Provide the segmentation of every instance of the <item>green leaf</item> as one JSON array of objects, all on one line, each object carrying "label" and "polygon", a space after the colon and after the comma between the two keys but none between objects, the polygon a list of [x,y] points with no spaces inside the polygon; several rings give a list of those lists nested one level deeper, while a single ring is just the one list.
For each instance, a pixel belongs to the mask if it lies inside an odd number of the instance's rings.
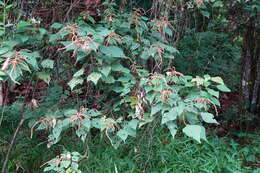
[{"label": "green leaf", "polygon": [[83,126],[88,129],[92,128],[91,127],[91,121],[90,120],[85,118],[83,121]]},{"label": "green leaf", "polygon": [[148,60],[150,56],[147,49],[145,49],[142,53],[140,57],[145,60]]},{"label": "green leaf", "polygon": [[218,98],[219,96],[219,92],[212,89],[207,88],[207,91],[209,94]]},{"label": "green leaf", "polygon": [[42,35],[42,36],[46,34],[47,34],[47,30],[43,28],[39,28],[40,35]]},{"label": "green leaf", "polygon": [[100,49],[101,52],[106,55],[110,57],[125,57],[123,50],[121,48],[114,46],[101,46]]},{"label": "green leaf", "polygon": [[216,86],[218,89],[219,90],[223,92],[231,92],[231,90],[225,85],[218,85]]},{"label": "green leaf", "polygon": [[107,66],[102,66],[99,70],[103,75],[107,77],[111,71],[111,66],[105,65]]},{"label": "green leaf", "polygon": [[54,61],[50,59],[46,59],[41,62],[41,66],[44,68],[48,68],[53,69],[54,65]]},{"label": "green leaf", "polygon": [[201,143],[200,141],[201,137],[201,133],[202,129],[201,126],[197,125],[186,125],[186,126],[183,130],[184,133],[188,136],[194,139],[200,143]]},{"label": "green leaf", "polygon": [[5,33],[3,30],[0,30],[0,36],[3,36]]},{"label": "green leaf", "polygon": [[39,69],[36,58],[34,57],[28,57],[27,59],[26,57],[26,62],[31,65],[34,70],[38,70]]},{"label": "green leaf", "polygon": [[69,82],[68,84],[70,87],[72,91],[73,89],[73,88],[80,84],[80,85],[83,84],[84,81],[83,78],[79,77],[74,77],[76,78],[72,78]]},{"label": "green leaf", "polygon": [[49,84],[49,83],[51,80],[51,74],[48,72],[39,72],[36,74],[38,78],[42,80],[48,84]]},{"label": "green leaf", "polygon": [[64,110],[64,115],[68,117],[69,117],[78,113],[79,112],[75,109],[66,109],[68,110]]},{"label": "green leaf", "polygon": [[177,111],[176,107],[172,109],[168,112],[163,114],[162,119],[162,124],[164,124],[168,122],[176,119],[178,115],[178,109]]},{"label": "green leaf", "polygon": [[201,134],[200,138],[206,141],[207,141],[206,136],[206,131],[204,127],[203,126],[199,126],[201,127],[201,131],[200,136]]},{"label": "green leaf", "polygon": [[129,69],[124,67],[124,66],[117,62],[113,63],[112,62],[111,69],[112,71],[116,71],[126,73],[130,73],[130,70]]},{"label": "green leaf", "polygon": [[73,77],[79,77],[84,74],[84,68],[82,68],[74,74]]},{"label": "green leaf", "polygon": [[91,73],[87,78],[87,81],[92,81],[96,86],[98,81],[102,76],[101,74],[97,72],[95,72]]},{"label": "green leaf", "polygon": [[210,16],[209,12],[205,11],[206,10],[202,10],[200,11],[202,15],[208,18],[210,17]]},{"label": "green leaf", "polygon": [[131,129],[136,129],[138,125],[139,121],[135,119],[133,119],[128,123],[128,127],[133,128]]},{"label": "green leaf", "polygon": [[61,167],[68,168],[70,166],[71,162],[69,160],[65,160],[61,162]]},{"label": "green leaf", "polygon": [[207,123],[211,123],[218,124],[218,122],[214,119],[214,115],[210,113],[206,112],[201,112],[200,114],[204,122],[205,121]]},{"label": "green leaf", "polygon": [[220,77],[211,77],[210,80],[217,83],[224,85],[224,82],[222,78]]},{"label": "green leaf", "polygon": [[211,97],[210,99],[215,105],[220,106],[221,105],[219,101],[219,100],[214,97]]},{"label": "green leaf", "polygon": [[123,129],[121,129],[117,132],[117,136],[118,136],[124,141],[127,139],[128,135],[127,131]]},{"label": "green leaf", "polygon": [[0,55],[1,55],[5,54],[11,50],[11,49],[6,47],[2,47],[1,49],[0,47]]},{"label": "green leaf", "polygon": [[169,122],[166,124],[168,128],[169,129],[171,134],[173,138],[174,139],[177,132],[177,125],[176,124],[172,122]]},{"label": "green leaf", "polygon": [[51,26],[51,28],[58,29],[62,28],[64,26],[62,24],[58,23],[53,23]]},{"label": "green leaf", "polygon": [[21,21],[17,24],[17,28],[30,26],[31,24],[29,22],[25,21]]},{"label": "green leaf", "polygon": [[223,2],[218,0],[219,1],[213,2],[215,3],[211,6],[214,8],[223,7]]},{"label": "green leaf", "polygon": [[152,106],[151,111],[150,117],[151,116],[152,116],[159,112],[160,110],[161,112],[162,106],[161,104],[156,104],[158,105]]}]

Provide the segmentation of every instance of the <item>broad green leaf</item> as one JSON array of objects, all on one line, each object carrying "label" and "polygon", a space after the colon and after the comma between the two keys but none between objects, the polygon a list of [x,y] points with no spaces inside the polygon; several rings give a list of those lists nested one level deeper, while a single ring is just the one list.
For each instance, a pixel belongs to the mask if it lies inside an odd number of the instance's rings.
[{"label": "broad green leaf", "polygon": [[68,109],[64,111],[64,115],[68,117],[69,117],[78,113],[79,112],[75,109]]},{"label": "broad green leaf", "polygon": [[26,62],[31,65],[34,70],[38,70],[39,69],[37,61],[35,57],[28,57],[27,59],[26,57]]},{"label": "broad green leaf", "polygon": [[214,8],[223,7],[223,2],[219,0],[218,0],[215,2],[214,3],[212,6]]},{"label": "broad green leaf", "polygon": [[62,24],[58,23],[53,23],[51,26],[51,28],[58,29],[62,28],[64,26]]},{"label": "broad green leaf", "polygon": [[127,126],[133,129],[136,129],[138,125],[139,121],[135,119],[132,119],[128,124]]},{"label": "broad green leaf", "polygon": [[169,129],[171,134],[173,138],[174,139],[177,132],[177,125],[176,124],[172,122],[169,122],[166,124],[168,128]]},{"label": "broad green leaf", "polygon": [[203,120],[204,121],[207,123],[211,123],[218,124],[218,122],[214,119],[214,115],[210,113],[206,112],[202,112],[200,113]]},{"label": "broad green leaf", "polygon": [[49,84],[49,83],[51,80],[51,74],[48,72],[39,72],[36,74],[38,78],[42,80],[48,84]]},{"label": "broad green leaf", "polygon": [[111,70],[111,66],[105,65],[107,66],[102,66],[99,70],[103,75],[107,77],[109,74]]},{"label": "broad green leaf", "polygon": [[210,80],[217,83],[224,85],[224,82],[222,78],[220,77],[211,77]]},{"label": "broad green leaf", "polygon": [[73,77],[79,77],[84,74],[84,68],[82,68],[74,74]]},{"label": "broad green leaf", "polygon": [[69,160],[65,160],[60,163],[61,165],[59,166],[66,168],[68,168],[70,166],[71,162]]},{"label": "broad green leaf", "polygon": [[170,121],[172,121],[176,119],[178,115],[178,110],[176,108],[176,107],[172,109],[168,112],[163,114],[162,119],[162,124],[164,124]]},{"label": "broad green leaf", "polygon": [[1,55],[5,54],[11,50],[11,49],[7,47],[4,47],[0,48],[0,55]]},{"label": "broad green leaf", "polygon": [[217,97],[218,99],[219,95],[219,92],[212,89],[207,88],[207,92],[213,96]]},{"label": "broad green leaf", "polygon": [[98,81],[102,76],[101,74],[97,72],[95,72],[91,73],[87,78],[87,81],[92,81],[96,86]]},{"label": "broad green leaf", "polygon": [[183,132],[188,136],[194,139],[200,143],[202,142],[200,142],[201,136],[201,130],[202,132],[201,126],[197,125],[187,125],[185,126],[187,127],[183,128]]},{"label": "broad green leaf", "polygon": [[190,112],[186,112],[185,115],[185,117],[188,123],[191,124],[196,124],[200,123],[201,120],[199,119],[197,113]]},{"label": "broad green leaf", "polygon": [[42,36],[46,34],[47,34],[47,30],[43,28],[39,28],[39,31]]},{"label": "broad green leaf", "polygon": [[80,85],[83,84],[84,81],[83,78],[79,77],[74,77],[76,78],[72,78],[69,82],[68,84],[70,87],[72,91],[74,88],[75,87],[80,84]]},{"label": "broad green leaf", "polygon": [[112,71],[116,71],[126,73],[130,73],[130,70],[129,69],[124,67],[124,66],[117,62],[113,63],[112,62],[111,69]]},{"label": "broad green leaf", "polygon": [[102,80],[106,83],[111,84],[115,82],[115,80],[113,76],[110,75],[105,78],[102,78]]},{"label": "broad green leaf", "polygon": [[210,99],[215,105],[220,106],[221,105],[219,101],[219,100],[214,97],[211,97]]},{"label": "broad green leaf", "polygon": [[106,55],[110,57],[125,57],[123,50],[121,48],[114,46],[101,46],[100,49],[101,52]]},{"label": "broad green leaf", "polygon": [[231,90],[225,85],[218,85],[216,86],[220,91],[225,92],[231,92]]},{"label": "broad green leaf", "polygon": [[151,111],[150,117],[151,116],[152,116],[156,114],[157,113],[162,110],[162,105],[160,104],[156,104],[158,105],[152,106]]},{"label": "broad green leaf", "polygon": [[17,24],[17,28],[29,26],[31,25],[29,22],[25,21],[21,21]]},{"label": "broad green leaf", "polygon": [[127,139],[128,135],[127,131],[123,129],[121,129],[117,132],[117,136],[118,136],[124,141]]},{"label": "broad green leaf", "polygon": [[88,129],[92,128],[91,127],[91,121],[90,120],[85,118],[83,121],[83,126]]},{"label": "broad green leaf", "polygon": [[50,59],[46,59],[41,62],[41,66],[44,68],[48,68],[53,69],[54,65],[54,61]]},{"label": "broad green leaf", "polygon": [[149,59],[150,56],[148,52],[148,49],[145,49],[142,53],[140,57],[145,60]]}]

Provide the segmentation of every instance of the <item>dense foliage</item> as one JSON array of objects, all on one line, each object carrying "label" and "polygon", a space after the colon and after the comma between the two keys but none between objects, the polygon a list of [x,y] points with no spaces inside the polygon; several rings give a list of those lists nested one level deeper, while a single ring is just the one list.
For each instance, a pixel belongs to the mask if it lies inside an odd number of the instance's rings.
[{"label": "dense foliage", "polygon": [[[78,14],[72,9],[77,7],[77,1],[73,2],[66,13],[66,18],[72,13],[72,20],[65,20],[55,19],[53,23],[46,19],[36,18],[17,17],[15,11],[20,8],[15,2],[1,1],[1,26],[0,34],[1,38],[0,57],[1,66],[0,77],[0,103],[2,107],[0,126],[6,135],[14,122],[18,125],[11,140],[3,161],[2,173],[7,169],[12,171],[15,167],[7,167],[14,142],[18,137],[20,131],[32,141],[47,144],[41,152],[49,151],[50,155],[41,164],[44,172],[79,172],[94,171],[80,164],[93,159],[89,147],[98,141],[99,136],[116,149],[126,146],[136,153],[145,154],[140,151],[130,137],[139,137],[148,134],[152,137],[163,135],[167,140],[167,147],[171,148],[175,145],[182,150],[178,140],[183,141],[190,147],[195,144],[181,135],[184,134],[199,143],[206,141],[205,151],[218,144],[207,140],[206,129],[207,124],[219,125],[215,117],[219,115],[220,104],[220,96],[232,91],[224,84],[224,80],[234,90],[239,91],[239,72],[244,69],[239,67],[241,36],[224,33],[227,21],[224,17],[227,12],[223,7],[225,3],[231,6],[227,1],[196,1],[192,3],[179,1],[153,1],[145,3],[132,2],[96,1],[85,0],[84,3],[86,10]],[[209,172],[215,170],[219,172],[228,171],[248,171],[241,167],[241,161],[235,162],[241,153],[237,153],[228,159],[234,164],[235,168],[216,165],[209,161],[209,166],[202,168],[163,168],[155,170],[165,172],[177,170],[181,172],[190,170]],[[257,78],[259,72],[257,68],[252,72],[253,100],[255,95],[255,87],[259,89]],[[258,1],[253,1],[251,17],[258,16],[259,6]],[[256,113],[257,100],[253,107],[243,107],[241,111]],[[143,169],[133,167],[132,172],[145,171],[149,160],[144,163]],[[118,172],[119,161],[115,161],[112,169]],[[45,4],[39,4],[48,8],[53,7],[53,1]],[[231,153],[238,148],[232,141],[232,149],[226,152]],[[149,146],[155,145],[156,140],[149,140]],[[20,164],[16,163],[17,170],[24,169]],[[159,133],[153,134],[154,128],[161,129]],[[36,14],[33,10],[27,9],[27,13]],[[160,158],[169,157],[159,152]],[[257,53],[254,57],[257,63],[259,57]],[[22,142],[21,147],[31,145]],[[145,12],[150,6],[152,13]],[[61,145],[63,150],[54,148]],[[71,143],[79,143],[77,148]],[[202,158],[207,158],[205,154],[200,154]],[[167,133],[172,135],[172,139],[168,138]],[[138,158],[144,156],[134,156],[139,163]],[[3,138],[4,147],[7,139]],[[95,171],[103,172],[95,167]],[[256,53],[259,47],[255,46]],[[248,149],[243,149],[243,154]],[[183,22],[184,18],[188,23]],[[169,8],[171,4],[173,9]]]}]

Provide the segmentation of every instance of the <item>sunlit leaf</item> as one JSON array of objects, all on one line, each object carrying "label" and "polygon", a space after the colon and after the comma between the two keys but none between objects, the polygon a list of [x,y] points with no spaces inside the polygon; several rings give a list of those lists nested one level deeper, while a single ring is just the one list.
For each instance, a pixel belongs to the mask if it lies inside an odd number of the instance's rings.
[{"label": "sunlit leaf", "polygon": [[183,130],[184,133],[188,136],[194,139],[200,143],[201,136],[201,132],[202,130],[201,126],[197,125],[186,125],[186,126]]},{"label": "sunlit leaf", "polygon": [[75,77],[71,79],[68,84],[70,86],[71,90],[75,89],[73,88],[80,84],[83,84],[84,81],[83,78],[79,77]]},{"label": "sunlit leaf", "polygon": [[225,85],[218,85],[216,86],[220,91],[225,92],[231,92],[231,90]]},{"label": "sunlit leaf", "polygon": [[37,75],[38,78],[42,80],[48,84],[49,84],[49,83],[51,80],[51,74],[48,72],[38,72]]},{"label": "sunlit leaf", "polygon": [[102,76],[101,74],[97,72],[95,72],[91,73],[87,78],[87,81],[92,81],[96,86],[98,81]]},{"label": "sunlit leaf", "polygon": [[44,68],[48,68],[53,69],[54,65],[54,61],[50,59],[46,59],[41,62],[41,66]]},{"label": "sunlit leaf", "polygon": [[208,123],[212,123],[217,124],[219,123],[214,119],[214,115],[210,113],[206,112],[201,112],[200,114],[203,120],[204,121]]},{"label": "sunlit leaf", "polygon": [[166,124],[168,128],[169,129],[171,134],[174,139],[177,132],[177,125],[176,124],[172,122],[169,122]]}]

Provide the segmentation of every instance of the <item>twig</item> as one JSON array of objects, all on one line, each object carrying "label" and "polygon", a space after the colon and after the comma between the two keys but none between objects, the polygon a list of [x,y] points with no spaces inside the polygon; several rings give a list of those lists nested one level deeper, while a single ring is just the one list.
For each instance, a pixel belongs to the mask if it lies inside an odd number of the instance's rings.
[{"label": "twig", "polygon": [[11,141],[11,143],[8,150],[7,154],[5,158],[5,160],[2,167],[1,173],[5,173],[5,170],[8,163],[10,154],[12,149],[13,149],[14,144],[18,133],[25,120],[23,116],[22,117],[22,118],[16,129],[16,130]]}]

